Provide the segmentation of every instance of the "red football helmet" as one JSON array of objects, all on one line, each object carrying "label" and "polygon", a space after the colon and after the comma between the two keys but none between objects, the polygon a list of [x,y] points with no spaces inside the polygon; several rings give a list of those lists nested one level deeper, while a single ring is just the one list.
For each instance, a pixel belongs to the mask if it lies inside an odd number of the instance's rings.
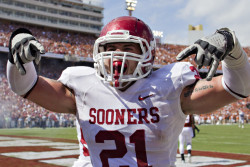
[{"label": "red football helmet", "polygon": [[[102,30],[100,36],[96,41],[94,45],[93,58],[95,62],[95,67],[97,71],[97,76],[104,80],[109,82],[113,82],[113,85],[117,88],[123,88],[131,82],[148,76],[152,70],[155,53],[155,40],[152,32],[150,28],[144,22],[137,18],[128,16],[122,16],[114,19],[105,26]],[[106,51],[104,46],[108,43],[123,43],[121,42],[132,43],[136,43],[140,46],[142,54],[137,54],[128,52]],[[126,75],[122,74],[126,71],[126,66],[125,61],[130,60],[137,61],[137,67],[132,75]],[[120,66],[119,77],[114,72],[113,59],[121,61]],[[104,59],[110,59],[110,73],[107,73],[107,69],[105,69],[104,64]],[[128,84],[122,84],[126,82]]]}]

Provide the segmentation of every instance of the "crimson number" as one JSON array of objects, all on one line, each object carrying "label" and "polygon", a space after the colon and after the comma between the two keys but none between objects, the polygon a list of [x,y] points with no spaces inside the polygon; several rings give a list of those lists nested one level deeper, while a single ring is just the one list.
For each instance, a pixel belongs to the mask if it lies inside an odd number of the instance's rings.
[{"label": "crimson number", "polygon": [[[122,158],[127,152],[127,150],[125,142],[125,136],[121,133],[118,131],[108,131],[100,130],[95,137],[96,143],[104,143],[105,140],[113,140],[115,141],[116,149],[114,150],[102,150],[100,154],[100,157],[102,164],[103,167],[109,167],[108,159],[111,158]],[[137,130],[129,137],[130,143],[134,143],[135,147],[135,151],[137,160],[137,163],[138,167],[152,167],[148,165],[146,154],[145,141],[145,131],[143,130]],[[122,167],[129,167],[127,166],[119,166]]]}]

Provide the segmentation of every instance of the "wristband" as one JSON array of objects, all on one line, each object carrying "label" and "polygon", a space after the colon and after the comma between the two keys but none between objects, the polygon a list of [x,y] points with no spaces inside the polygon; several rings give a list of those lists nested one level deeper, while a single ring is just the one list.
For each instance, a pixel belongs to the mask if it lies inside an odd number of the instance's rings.
[{"label": "wristband", "polygon": [[250,64],[244,51],[243,52],[243,53],[239,59],[237,60],[235,60],[235,64],[233,66],[232,62],[234,61],[229,61],[230,63],[223,61],[222,62],[222,67],[223,73],[222,84],[225,90],[238,99],[240,99],[248,97],[250,94]]},{"label": "wristband", "polygon": [[250,94],[250,72],[249,74],[250,68],[250,64],[248,58],[246,54],[235,35],[234,31],[232,31],[226,28],[221,29],[221,31],[224,35],[225,36],[229,37],[228,33],[225,32],[230,32],[233,38],[234,46],[232,49],[222,62],[222,72],[223,70],[222,84],[225,90],[235,97],[235,98],[240,99],[248,97]]},{"label": "wristband", "polygon": [[14,92],[19,95],[24,95],[30,91],[35,85],[37,81],[37,75],[36,70],[34,66],[33,62],[31,62],[24,64],[24,68],[26,69],[26,73],[25,75],[21,75],[15,65],[8,61],[7,64],[7,77],[9,85],[13,92]]}]

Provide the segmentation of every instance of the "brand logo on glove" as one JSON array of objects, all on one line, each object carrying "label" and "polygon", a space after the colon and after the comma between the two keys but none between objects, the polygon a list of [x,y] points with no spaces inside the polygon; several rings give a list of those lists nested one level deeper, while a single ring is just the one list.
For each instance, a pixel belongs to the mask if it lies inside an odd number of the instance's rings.
[{"label": "brand logo on glove", "polygon": [[141,101],[145,100],[145,99],[155,95],[156,94],[150,94],[148,95],[143,97],[140,95],[139,94],[138,100]]}]

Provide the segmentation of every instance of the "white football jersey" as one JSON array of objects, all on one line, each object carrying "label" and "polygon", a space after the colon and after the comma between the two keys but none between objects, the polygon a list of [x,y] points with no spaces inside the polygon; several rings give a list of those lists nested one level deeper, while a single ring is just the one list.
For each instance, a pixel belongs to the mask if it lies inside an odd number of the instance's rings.
[{"label": "white football jersey", "polygon": [[141,79],[136,82],[124,92],[118,90],[114,88],[107,83],[102,81],[96,77],[94,69],[87,67],[69,67],[64,71],[59,79],[63,84],[74,90],[76,100],[77,110],[76,115],[82,130],[82,134],[87,144],[87,150],[84,155],[89,155],[93,166],[98,167],[102,166],[107,167],[136,167],[162,167],[175,166],[178,137],[184,125],[186,115],[183,114],[180,104],[180,94],[185,87],[194,83],[199,77],[197,70],[189,63],[180,62],[168,65],[154,72],[147,78]]},{"label": "white football jersey", "polygon": [[92,165],[88,151],[85,150],[88,150],[88,147],[83,137],[82,131],[80,126],[78,122],[78,120],[76,120],[76,126],[77,136],[79,143],[79,156],[78,158],[74,163],[72,167],[92,167]]}]

